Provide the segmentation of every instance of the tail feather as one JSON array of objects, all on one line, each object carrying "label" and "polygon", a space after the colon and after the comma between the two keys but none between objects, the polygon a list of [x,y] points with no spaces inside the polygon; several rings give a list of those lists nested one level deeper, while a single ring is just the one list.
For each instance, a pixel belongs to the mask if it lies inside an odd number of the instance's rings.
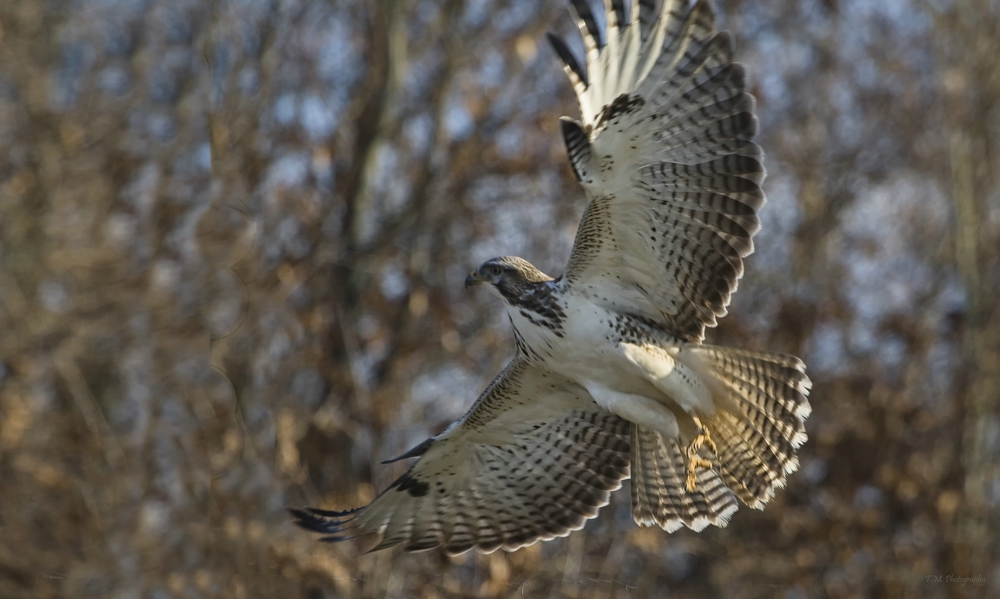
[{"label": "tail feather", "polygon": [[720,466],[720,473],[724,481],[745,504],[755,509],[761,509],[773,496],[775,486],[771,467],[754,452],[742,438],[739,431],[732,426],[730,418],[720,418],[713,426],[714,436],[718,451],[718,459]]},{"label": "tail feather", "polygon": [[654,431],[633,424],[632,443],[632,493],[633,517],[639,525],[649,526],[656,524],[668,532],[672,532],[684,525],[698,532],[710,524],[723,527],[738,508],[736,497],[715,469],[701,468],[697,471],[697,480],[694,490],[688,490],[686,486],[687,461],[682,450],[675,439],[666,438]]},{"label": "tail feather", "polygon": [[723,477],[748,505],[759,508],[773,496],[774,489],[783,487],[787,475],[797,470],[799,463],[795,452],[807,439],[804,423],[811,410],[808,399],[811,383],[805,373],[805,365],[795,356],[764,353],[713,346],[702,346],[694,350],[708,367],[710,373],[720,384],[725,395],[720,402],[723,409],[705,423],[719,449],[719,459]]},{"label": "tail feather", "polygon": [[753,508],[760,509],[772,498],[776,489],[784,486],[787,475],[798,469],[797,449],[806,439],[804,422],[810,411],[807,397],[811,385],[801,360],[792,356],[762,353],[706,345],[689,348],[698,359],[694,363],[699,374],[709,381],[717,409],[716,415],[701,420],[715,446],[715,455],[703,446],[698,455],[712,462],[712,468],[699,468],[696,472],[697,483],[693,492],[686,488],[687,459],[683,449],[692,439],[669,439],[637,425],[633,426],[632,459],[633,516],[640,525],[656,524],[669,531],[685,526],[699,531],[709,524],[724,526],[737,507],[736,498]]},{"label": "tail feather", "polygon": [[[722,414],[707,424],[719,451],[719,466],[724,479],[740,496],[744,503],[756,509],[760,509],[773,497],[775,489],[784,487],[785,464],[798,463],[790,461],[785,462],[765,444],[757,432],[744,424],[736,417],[730,414]],[[746,493],[739,493],[742,488]]]},{"label": "tail feather", "polygon": [[[798,447],[805,441],[805,433],[802,421],[787,412],[783,414],[768,411],[757,403],[742,398],[739,394],[740,388],[736,386],[723,383],[725,387],[732,392],[740,413],[744,416],[752,427],[761,432],[773,430],[778,435],[768,435],[767,440],[772,447],[785,453]],[[791,446],[785,449],[785,445]]]},{"label": "tail feather", "polygon": [[666,484],[661,475],[657,462],[659,452],[657,446],[651,442],[649,436],[652,432],[633,424],[631,448],[632,510],[634,521],[643,526],[651,526],[657,523],[657,516],[659,512],[659,494],[658,489],[664,488]]}]

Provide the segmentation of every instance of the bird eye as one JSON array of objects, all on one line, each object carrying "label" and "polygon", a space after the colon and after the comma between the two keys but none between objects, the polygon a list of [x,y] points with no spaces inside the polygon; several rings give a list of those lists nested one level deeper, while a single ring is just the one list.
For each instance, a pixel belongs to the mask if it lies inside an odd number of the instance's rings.
[{"label": "bird eye", "polygon": [[503,274],[503,268],[497,265],[492,265],[489,269],[489,273],[491,276],[498,277]]}]

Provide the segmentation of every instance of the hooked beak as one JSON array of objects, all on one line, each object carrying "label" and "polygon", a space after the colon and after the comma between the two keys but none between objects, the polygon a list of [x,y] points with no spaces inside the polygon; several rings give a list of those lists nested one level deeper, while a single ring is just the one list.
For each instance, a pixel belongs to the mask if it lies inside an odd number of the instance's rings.
[{"label": "hooked beak", "polygon": [[466,289],[479,284],[481,281],[478,276],[476,271],[473,271],[466,277],[464,285]]}]

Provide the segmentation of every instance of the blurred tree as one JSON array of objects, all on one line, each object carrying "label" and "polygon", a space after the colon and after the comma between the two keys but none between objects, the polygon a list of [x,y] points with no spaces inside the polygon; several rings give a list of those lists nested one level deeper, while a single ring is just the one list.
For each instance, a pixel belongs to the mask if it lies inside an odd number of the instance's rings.
[{"label": "blurred tree", "polygon": [[[341,508],[365,502],[406,465],[372,466],[434,433],[463,412],[513,350],[498,303],[461,289],[466,270],[495,254],[520,254],[550,273],[561,271],[584,203],[559,139],[557,116],[575,112],[569,86],[541,34],[574,29],[562,4],[523,0],[452,1],[140,0],[53,2],[0,2],[0,589],[1,597],[512,596],[834,597],[991,596],[1000,593],[1000,419],[1000,334],[995,299],[1000,293],[1000,74],[1000,9],[995,0],[868,2],[860,0],[717,1],[723,26],[735,32],[755,86],[770,176],[757,253],[715,341],[798,353],[809,365],[815,388],[801,470],[764,512],[739,511],[727,529],[667,534],[630,525],[626,490],[582,532],[509,555],[359,554],[351,544],[321,545],[289,524],[284,506],[322,503]],[[928,577],[982,577],[977,586],[929,582]]]},{"label": "blurred tree", "polygon": [[[940,37],[937,70],[947,108],[946,118],[952,199],[954,203],[955,262],[967,296],[962,358],[963,380],[958,382],[964,413],[962,448],[965,506],[958,533],[963,545],[956,563],[971,564],[977,571],[985,571],[1000,561],[1000,543],[997,505],[1000,497],[1000,315],[996,302],[998,274],[997,252],[1000,248],[996,217],[1000,204],[1000,114],[996,105],[1000,97],[1000,78],[996,63],[996,35],[1000,30],[1000,16],[997,4],[983,1],[931,9],[935,27],[945,34]],[[993,43],[985,41],[980,32],[993,32]]]}]

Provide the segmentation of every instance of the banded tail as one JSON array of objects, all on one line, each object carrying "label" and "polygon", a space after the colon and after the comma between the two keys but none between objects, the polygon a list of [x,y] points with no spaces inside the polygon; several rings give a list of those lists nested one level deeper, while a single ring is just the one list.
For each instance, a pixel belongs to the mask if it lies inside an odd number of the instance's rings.
[{"label": "banded tail", "polygon": [[710,524],[724,527],[738,506],[736,497],[752,508],[761,509],[773,497],[775,489],[784,486],[787,475],[798,469],[796,451],[807,439],[804,423],[811,411],[808,396],[811,384],[802,361],[795,357],[705,345],[684,348],[697,356],[708,378],[717,410],[714,416],[701,420],[710,442],[697,449],[696,457],[711,463],[711,467],[697,467],[692,489],[686,483],[689,461],[686,450],[692,438],[681,442],[633,424],[631,459],[633,517],[642,525],[658,525],[669,532],[685,526],[698,531]]}]

